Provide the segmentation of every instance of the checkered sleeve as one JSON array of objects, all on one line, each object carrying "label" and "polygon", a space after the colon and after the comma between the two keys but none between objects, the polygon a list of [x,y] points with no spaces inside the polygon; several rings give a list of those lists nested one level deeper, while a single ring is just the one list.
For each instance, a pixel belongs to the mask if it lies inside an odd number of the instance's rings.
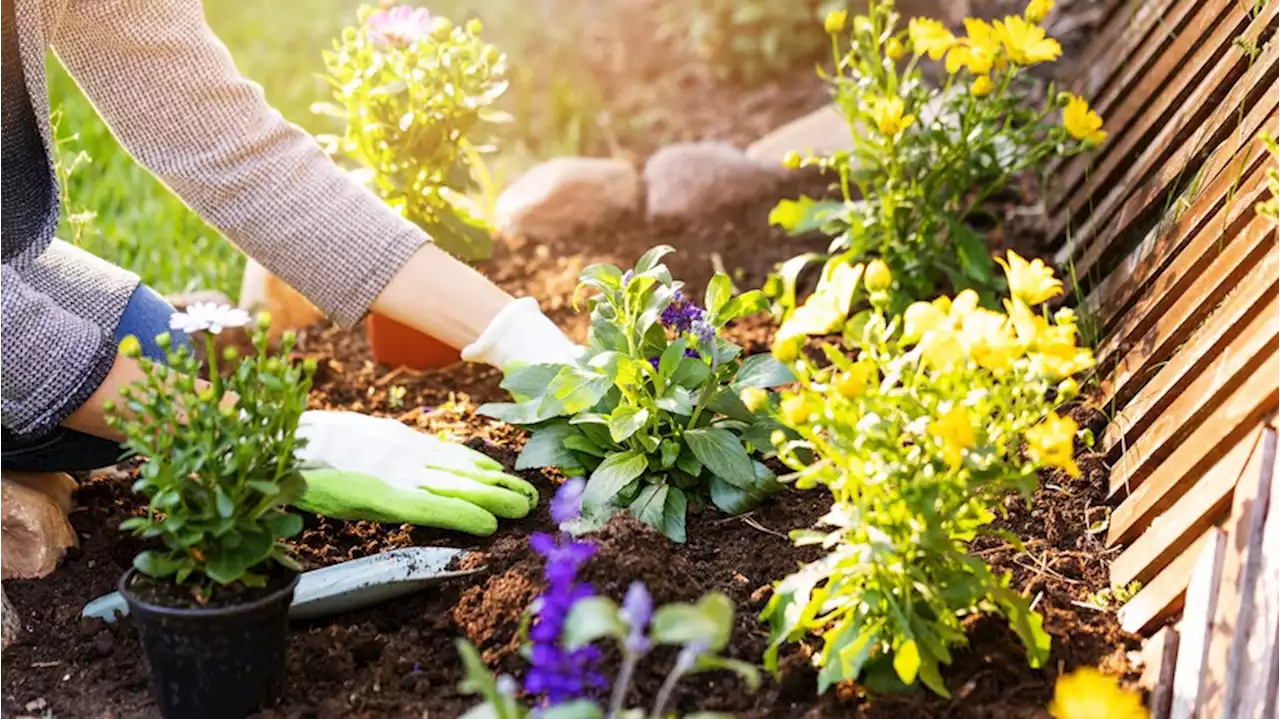
[{"label": "checkered sleeve", "polygon": [[228,52],[205,23],[200,0],[70,0],[51,45],[126,148],[232,242],[299,291],[342,325],[357,323],[396,272],[429,238],[334,164],[307,133],[288,122],[266,102],[260,87],[239,75]]},{"label": "checkered sleeve", "polygon": [[0,303],[2,307],[3,340],[0,344],[0,369],[3,400],[1,415],[5,429],[23,436],[41,436],[51,431],[85,402],[102,383],[114,362],[116,345],[112,337],[94,323],[60,306],[54,299],[31,286],[13,266],[5,262],[0,280]]}]

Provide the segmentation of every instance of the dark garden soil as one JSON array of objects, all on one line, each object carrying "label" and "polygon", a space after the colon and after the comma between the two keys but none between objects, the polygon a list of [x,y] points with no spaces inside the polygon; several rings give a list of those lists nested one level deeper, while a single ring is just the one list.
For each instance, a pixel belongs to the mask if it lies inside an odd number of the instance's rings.
[{"label": "dark garden soil", "polygon": [[[310,569],[402,546],[458,546],[475,551],[464,563],[488,567],[484,574],[449,582],[399,601],[328,620],[294,624],[289,640],[287,693],[265,717],[456,717],[475,703],[456,689],[461,676],[453,641],[464,636],[477,645],[491,669],[520,676],[524,668],[516,647],[521,615],[541,586],[541,562],[526,546],[530,532],[552,530],[546,501],[562,478],[551,472],[524,472],[545,500],[526,520],[503,523],[494,537],[480,538],[418,528],[308,517],[295,545],[300,562]],[[1105,468],[1100,457],[1085,454],[1082,477],[1046,476],[1030,504],[1011,497],[1000,525],[1020,537],[1023,548],[986,538],[973,548],[995,567],[1013,574],[1013,585],[1034,601],[1055,644],[1047,667],[1030,669],[1017,639],[1000,620],[976,617],[968,621],[969,644],[944,672],[952,699],[925,694],[866,699],[855,685],[842,685],[816,697],[816,673],[809,661],[817,640],[784,650],[781,671],[754,694],[732,675],[713,673],[684,680],[676,694],[678,711],[715,710],[746,717],[1042,717],[1057,675],[1088,663],[1122,674],[1137,640],[1120,632],[1113,612],[1086,605],[1090,593],[1106,588],[1110,555],[1095,532],[1104,520]],[[79,618],[84,603],[111,590],[144,543],[118,531],[120,521],[143,512],[125,468],[97,475],[80,486],[72,522],[82,542],[56,573],[39,581],[7,581],[4,588],[20,617],[25,637],[3,652],[3,716],[155,717],[134,626],[127,619],[116,625]],[[691,510],[688,544],[675,545],[633,520],[617,519],[596,536],[601,547],[584,574],[603,593],[619,600],[632,580],[644,580],[658,602],[691,600],[708,591],[726,592],[739,608],[729,656],[757,663],[768,642],[768,630],[755,619],[776,580],[817,556],[813,548],[797,549],[786,538],[787,531],[812,525],[830,503],[824,490],[787,491],[748,516],[730,518],[708,510]],[[571,307],[576,278],[585,266],[601,261],[627,266],[654,244],[670,244],[679,251],[666,262],[698,295],[717,268],[729,273],[739,288],[759,287],[775,263],[803,251],[824,249],[826,238],[791,239],[767,225],[767,214],[777,198],[824,192],[825,180],[801,177],[775,194],[687,226],[653,227],[642,221],[546,244],[506,238],[483,271],[515,296],[533,296],[576,340],[585,337],[587,321]],[[473,414],[478,404],[506,399],[496,370],[468,365],[421,373],[375,366],[362,333],[318,325],[303,333],[297,354],[319,359],[312,406],[394,417],[425,431],[443,432],[512,466],[524,432]],[[675,119],[655,121],[663,138],[721,138],[740,144],[822,103],[826,92],[798,75],[722,103],[696,75],[655,88],[646,106],[683,108]],[[992,250],[1011,245],[1035,256],[1038,236],[1025,187],[1018,198],[994,203],[1003,228],[990,233]],[[672,657],[659,650],[641,667],[632,692],[636,705],[654,696]],[[750,353],[766,351],[774,327],[765,317],[741,321],[727,332]],[[1077,37],[1089,26],[1077,18],[1101,5],[1093,0],[1066,0]],[[652,150],[642,139],[625,138],[628,148],[640,156]],[[989,6],[1003,13],[1012,0],[978,0],[974,5]],[[1098,425],[1097,417],[1077,416],[1082,425]]]}]

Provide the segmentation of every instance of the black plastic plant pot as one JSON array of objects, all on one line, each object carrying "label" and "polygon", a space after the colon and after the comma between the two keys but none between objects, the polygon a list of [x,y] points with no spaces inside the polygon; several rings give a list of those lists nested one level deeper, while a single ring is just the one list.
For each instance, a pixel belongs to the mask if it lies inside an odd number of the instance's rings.
[{"label": "black plastic plant pot", "polygon": [[258,594],[244,603],[192,608],[167,606],[140,596],[132,584],[143,575],[131,568],[118,583],[138,632],[154,695],[161,715],[167,719],[238,719],[277,701],[283,689],[288,612],[300,576],[296,575],[270,583],[278,587],[266,594]]}]

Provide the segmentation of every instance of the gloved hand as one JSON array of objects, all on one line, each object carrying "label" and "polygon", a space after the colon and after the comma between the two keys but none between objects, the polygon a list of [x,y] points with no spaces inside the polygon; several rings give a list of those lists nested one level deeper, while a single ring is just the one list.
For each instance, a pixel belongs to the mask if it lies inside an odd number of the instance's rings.
[{"label": "gloved hand", "polygon": [[508,373],[519,366],[548,363],[571,363],[582,353],[583,348],[570,341],[557,326],[543,314],[534,298],[520,298],[502,308],[474,343],[462,349],[463,360],[488,364]]},{"label": "gloved hand", "polygon": [[299,422],[298,434],[309,441],[297,455],[305,462],[322,464],[326,468],[303,471],[308,488],[296,507],[327,517],[401,523],[457,530],[480,536],[491,534],[497,527],[497,518],[523,518],[538,502],[538,491],[526,481],[505,473],[498,462],[472,449],[416,431],[395,420],[348,412],[306,411]]}]

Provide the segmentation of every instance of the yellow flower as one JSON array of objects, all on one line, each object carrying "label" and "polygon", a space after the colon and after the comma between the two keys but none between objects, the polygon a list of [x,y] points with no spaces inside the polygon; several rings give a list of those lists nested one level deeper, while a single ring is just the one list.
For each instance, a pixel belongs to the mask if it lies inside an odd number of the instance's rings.
[{"label": "yellow flower", "polygon": [[905,105],[902,99],[897,97],[879,98],[872,102],[870,110],[880,132],[886,136],[892,138],[896,136],[913,123],[915,119],[913,115],[905,114]]},{"label": "yellow flower", "polygon": [[874,365],[866,362],[860,362],[853,365],[849,371],[843,373],[835,380],[834,387],[837,393],[848,399],[853,399],[862,395],[865,391],[867,386],[875,371]]},{"label": "yellow flower", "polygon": [[767,390],[755,387],[748,387],[741,392],[740,398],[749,411],[754,412],[760,411],[768,406],[769,399]]},{"label": "yellow flower", "polygon": [[1001,21],[995,21],[994,26],[995,32],[1011,61],[1021,65],[1031,65],[1057,59],[1062,53],[1061,47],[1056,40],[1046,37],[1044,29],[1019,17],[1010,16]]},{"label": "yellow flower", "polygon": [[126,335],[118,344],[118,354],[122,356],[135,359],[141,356],[142,352],[140,342],[136,336],[132,335]]},{"label": "yellow flower", "polygon": [[879,291],[889,289],[892,283],[892,275],[890,270],[884,260],[876,259],[870,262],[865,270],[864,279],[865,288],[869,291]]},{"label": "yellow flower", "polygon": [[984,74],[977,77],[972,84],[970,88],[970,94],[976,97],[986,97],[993,90],[993,85],[989,76]]},{"label": "yellow flower", "polygon": [[938,60],[958,42],[953,35],[941,22],[932,19],[914,18],[909,23],[908,33],[914,52],[918,54],[926,54],[933,60]]},{"label": "yellow flower", "polygon": [[795,395],[783,399],[780,405],[780,409],[783,420],[788,426],[795,427],[801,426],[808,421],[811,411],[809,404],[805,396]]},{"label": "yellow flower", "polygon": [[1003,268],[1007,278],[1011,295],[1030,305],[1040,304],[1063,293],[1063,282],[1056,278],[1052,269],[1039,259],[1035,259],[1029,262],[1010,250],[1007,254],[1007,261],[998,257],[994,260]]},{"label": "yellow flower", "polygon": [[824,27],[826,32],[833,35],[842,32],[846,26],[848,13],[847,10],[836,10],[828,13],[825,18],[824,23]]},{"label": "yellow flower", "polygon": [[906,49],[901,41],[895,37],[888,40],[885,46],[885,54],[890,60],[895,62],[900,60],[906,55]]},{"label": "yellow flower", "polygon": [[962,460],[964,451],[974,446],[976,439],[974,429],[967,410],[959,405],[953,407],[938,419],[930,422],[927,432],[941,442],[944,461],[953,468],[958,467]]},{"label": "yellow flower", "polygon": [[1029,21],[1037,24],[1043,20],[1054,7],[1054,0],[1030,0],[1024,13],[1024,17]]},{"label": "yellow flower", "polygon": [[1012,367],[1013,362],[1022,355],[1023,347],[1018,341],[1006,316],[983,308],[978,308],[962,320],[961,335],[968,344],[970,356],[982,367],[996,373],[1005,372]]},{"label": "yellow flower", "polygon": [[1041,464],[1058,467],[1066,471],[1069,476],[1076,477],[1080,476],[1080,471],[1074,460],[1074,439],[1078,428],[1076,422],[1069,417],[1062,417],[1052,411],[1042,423],[1026,431],[1028,447],[1027,454],[1034,461]]},{"label": "yellow flower", "polygon": [[927,333],[941,328],[948,323],[948,312],[934,303],[922,302],[918,301],[909,306],[904,313],[904,339],[908,341],[915,341],[920,339]]},{"label": "yellow flower", "polygon": [[1147,719],[1149,715],[1139,694],[1120,687],[1117,680],[1104,674],[1092,667],[1083,667],[1059,678],[1055,685],[1054,696],[1047,708],[1050,715],[1057,719]]},{"label": "yellow flower", "polygon": [[1102,130],[1103,121],[1096,111],[1092,110],[1085,99],[1067,92],[1069,98],[1063,113],[1063,123],[1066,130],[1072,137],[1094,145],[1102,143],[1107,137],[1106,131]]},{"label": "yellow flower", "polygon": [[993,26],[979,19],[965,18],[967,36],[947,53],[946,68],[948,72],[954,74],[963,66],[976,75],[982,75],[990,72],[1001,50],[1001,43]]}]

